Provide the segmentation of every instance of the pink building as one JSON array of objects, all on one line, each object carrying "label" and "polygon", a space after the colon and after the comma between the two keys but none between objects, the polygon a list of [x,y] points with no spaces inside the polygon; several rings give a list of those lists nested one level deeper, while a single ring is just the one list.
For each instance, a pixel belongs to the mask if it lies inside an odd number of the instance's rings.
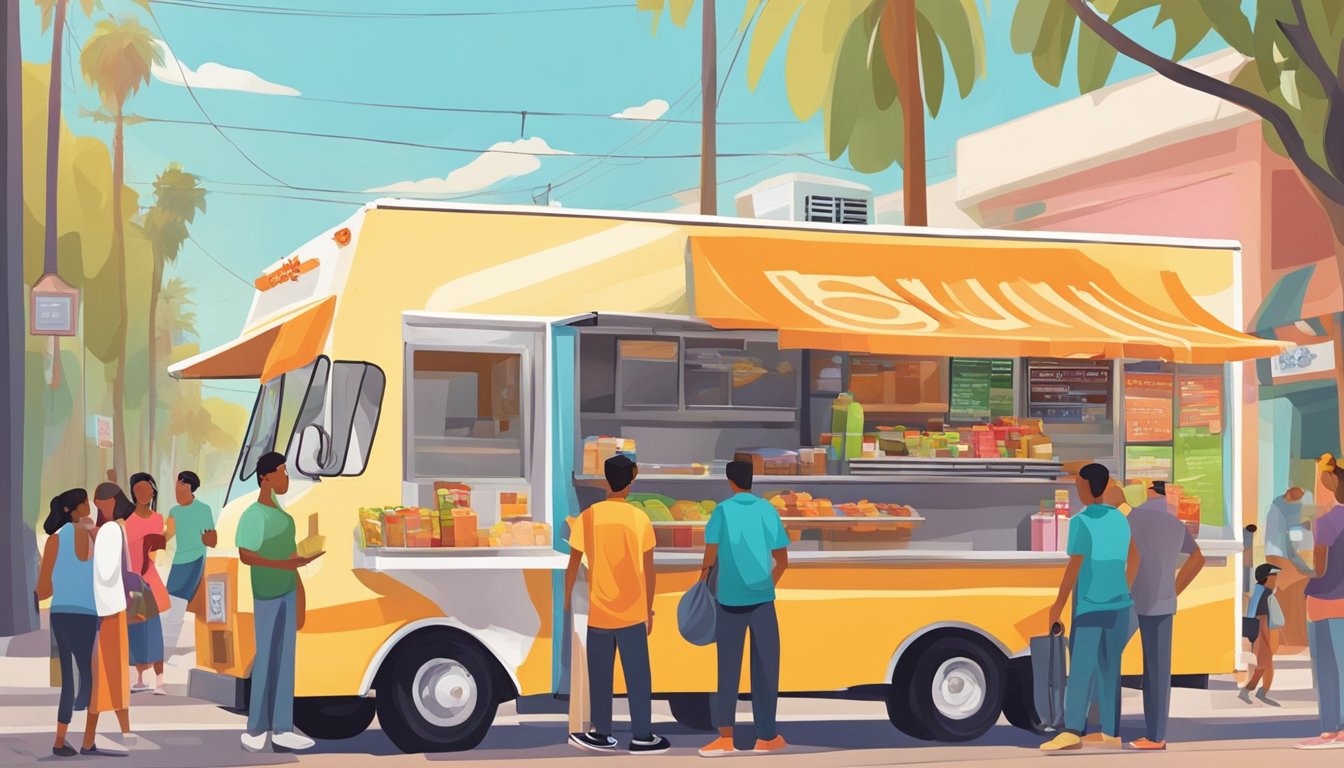
[{"label": "pink building", "polygon": [[[1332,338],[1330,317],[1344,309],[1334,258],[1334,241],[1327,217],[1292,165],[1266,145],[1257,116],[1154,75],[1121,83],[962,139],[957,146],[956,206],[982,226],[991,228],[1229,239],[1243,244],[1243,298],[1249,332],[1294,341],[1307,349],[1248,366],[1241,391],[1246,435],[1244,466],[1259,468],[1245,473],[1241,491],[1249,516],[1291,485],[1314,489],[1311,460],[1325,450],[1338,455],[1338,402],[1333,373],[1337,340]],[[1247,60],[1228,50],[1193,62],[1208,75],[1229,81]]]}]

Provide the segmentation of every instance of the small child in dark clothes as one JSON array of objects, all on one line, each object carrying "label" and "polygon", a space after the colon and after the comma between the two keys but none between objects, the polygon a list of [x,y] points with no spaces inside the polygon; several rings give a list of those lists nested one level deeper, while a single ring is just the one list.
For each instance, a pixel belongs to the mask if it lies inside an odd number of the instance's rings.
[{"label": "small child in dark clothes", "polygon": [[1274,653],[1277,648],[1277,630],[1285,624],[1283,614],[1274,593],[1277,583],[1279,567],[1266,563],[1259,566],[1255,571],[1256,584],[1249,598],[1243,621],[1243,635],[1251,642],[1256,659],[1255,671],[1239,694],[1239,698],[1247,704],[1251,703],[1251,695],[1258,683],[1263,685],[1255,697],[1265,704],[1276,707],[1281,705],[1268,696],[1274,677]]}]

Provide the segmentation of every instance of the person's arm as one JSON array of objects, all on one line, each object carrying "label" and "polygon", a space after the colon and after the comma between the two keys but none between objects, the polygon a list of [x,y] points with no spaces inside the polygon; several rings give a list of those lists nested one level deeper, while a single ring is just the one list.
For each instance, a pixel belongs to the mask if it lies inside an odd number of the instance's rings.
[{"label": "person's arm", "polygon": [[165,522],[165,542],[171,542],[176,534],[176,518],[170,513]]},{"label": "person's arm", "polygon": [[262,557],[252,549],[239,548],[239,560],[246,565],[256,567],[265,567],[274,569],[295,571],[320,557],[325,552],[320,552],[309,557],[303,557],[296,554],[285,560],[276,560]]},{"label": "person's arm", "polygon": [[301,576],[296,574],[296,608],[295,621],[296,631],[303,629],[306,621],[306,594],[303,581]]},{"label": "person's arm", "polygon": [[570,558],[565,572],[564,589],[564,611],[567,615],[572,609],[572,594],[576,584],[578,575],[581,565],[583,554],[581,551],[571,548]]},{"label": "person's arm", "polygon": [[709,572],[717,560],[718,554],[718,544],[710,543],[706,543],[705,548],[700,577],[702,580],[708,578]]},{"label": "person's arm", "polygon": [[1187,530],[1186,534],[1187,542],[1184,548],[1188,553],[1188,558],[1178,572],[1176,580],[1176,592],[1178,596],[1192,583],[1206,564],[1206,559],[1199,547]]},{"label": "person's arm", "polygon": [[772,572],[772,578],[774,585],[778,584],[788,567],[788,552],[787,548],[780,548],[773,551],[774,565]]},{"label": "person's arm", "polygon": [[55,561],[57,557],[59,545],[58,535],[52,535],[47,538],[44,547],[36,589],[37,598],[42,601],[53,596],[53,586],[52,579]]},{"label": "person's arm", "polygon": [[645,573],[647,600],[647,606],[649,618],[647,625],[647,631],[651,636],[653,629],[654,605],[656,582],[656,574],[653,547],[645,551],[643,556]]},{"label": "person's arm", "polygon": [[1315,578],[1322,578],[1326,573],[1328,562],[1328,552],[1329,548],[1327,545],[1317,544],[1313,550],[1313,569],[1315,574]]},{"label": "person's arm", "polygon": [[94,549],[94,563],[95,583],[105,587],[117,584],[121,574],[122,551],[121,534],[119,527],[114,523],[107,523],[95,540]]},{"label": "person's arm", "polygon": [[1050,607],[1049,622],[1052,629],[1060,620],[1064,607],[1075,588],[1078,576],[1084,561],[1083,555],[1071,555],[1063,576],[1055,603]]},{"label": "person's arm", "polygon": [[1132,590],[1138,575],[1140,563],[1140,554],[1136,544],[1131,538],[1126,568],[1127,583],[1131,591]]}]

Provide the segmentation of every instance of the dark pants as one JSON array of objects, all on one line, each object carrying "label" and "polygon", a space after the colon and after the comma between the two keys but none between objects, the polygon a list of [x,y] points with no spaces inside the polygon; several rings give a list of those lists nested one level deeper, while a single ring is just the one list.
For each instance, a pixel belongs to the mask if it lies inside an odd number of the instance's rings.
[{"label": "dark pants", "polygon": [[1120,715],[1120,677],[1121,659],[1128,636],[1130,609],[1082,614],[1076,617],[1073,629],[1073,644],[1065,698],[1066,730],[1078,734],[1083,733],[1087,722],[1088,711],[1094,696],[1100,705],[1101,731],[1108,736],[1118,736]]},{"label": "dark pants", "polygon": [[752,709],[758,739],[769,741],[777,737],[776,718],[779,685],[780,641],[776,610],[773,601],[752,606],[739,607],[718,605],[715,628],[718,662],[718,691],[713,708],[713,724],[718,728],[730,728],[735,724],[736,705],[740,688],[742,657],[748,629],[751,637],[750,662]]},{"label": "dark pants", "polygon": [[1169,711],[1171,684],[1173,615],[1138,616],[1143,654],[1143,704],[1146,727],[1146,736],[1151,742],[1165,742]]},{"label": "dark pants", "polygon": [[595,732],[602,735],[612,735],[612,706],[615,658],[618,648],[625,678],[633,738],[643,741],[652,739],[651,714],[651,676],[646,623],[618,629],[588,628],[586,653],[588,665],[592,724]]},{"label": "dark pants", "polygon": [[50,628],[56,643],[61,674],[61,689],[58,708],[58,723],[69,725],[74,710],[87,710],[93,681],[92,662],[98,626],[98,616],[57,612],[50,614]]}]

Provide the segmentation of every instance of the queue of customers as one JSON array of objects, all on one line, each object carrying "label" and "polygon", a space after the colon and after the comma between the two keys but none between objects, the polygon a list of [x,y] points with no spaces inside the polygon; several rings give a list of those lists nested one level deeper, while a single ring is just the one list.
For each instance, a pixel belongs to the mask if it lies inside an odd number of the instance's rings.
[{"label": "queue of customers", "polygon": [[[53,497],[43,529],[48,536],[43,549],[36,595],[38,600],[50,599],[50,627],[60,668],[61,689],[53,754],[58,756],[91,755],[123,755],[142,743],[132,730],[129,711],[132,693],[147,692],[163,696],[165,647],[162,617],[172,609],[172,595],[185,605],[196,597],[203,575],[206,549],[216,545],[213,513],[194,496],[201,483],[196,474],[186,470],[177,476],[174,505],[166,519],[159,511],[159,489],[153,476],[141,472],[130,477],[130,497],[114,481],[98,484],[91,500],[86,489],[74,488]],[[155,567],[155,555],[176,538],[177,550],[166,586]],[[66,739],[74,711],[87,711],[82,747],[75,749]],[[97,739],[97,725],[103,713],[114,713],[119,732],[104,739]]]}]

